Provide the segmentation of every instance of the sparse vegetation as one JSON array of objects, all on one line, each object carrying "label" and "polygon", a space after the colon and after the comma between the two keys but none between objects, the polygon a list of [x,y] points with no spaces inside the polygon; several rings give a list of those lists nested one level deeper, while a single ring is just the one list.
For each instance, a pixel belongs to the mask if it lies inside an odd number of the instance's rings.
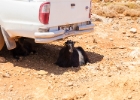
[{"label": "sparse vegetation", "polygon": [[125,16],[138,17],[140,17],[140,11],[137,11],[133,9],[129,9],[131,10],[126,10],[124,13]]},{"label": "sparse vegetation", "polygon": [[129,2],[125,4],[125,6],[131,9],[136,9],[140,8],[140,5],[133,2]]},{"label": "sparse vegetation", "polygon": [[[92,7],[95,8],[91,11],[94,11],[92,12],[98,15],[107,17],[111,18],[120,16],[121,15],[133,17],[140,17],[140,5],[135,3],[136,2],[122,2],[124,3],[120,2],[112,2],[114,3],[106,2],[101,2],[101,3],[97,5],[100,7]],[[114,1],[118,1],[120,0],[116,0]],[[96,1],[94,0],[93,0],[94,2]]]}]

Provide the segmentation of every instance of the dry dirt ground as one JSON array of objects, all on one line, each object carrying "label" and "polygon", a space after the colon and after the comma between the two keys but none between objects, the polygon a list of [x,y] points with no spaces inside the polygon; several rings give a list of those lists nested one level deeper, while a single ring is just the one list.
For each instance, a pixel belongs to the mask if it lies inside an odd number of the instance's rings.
[{"label": "dry dirt ground", "polygon": [[[108,20],[104,22],[100,21],[93,21],[94,25],[95,23],[94,31],[83,35],[73,36],[67,38],[62,40],[57,41],[47,44],[34,44],[34,48],[36,48],[37,54],[28,56],[23,58],[18,62],[13,59],[9,51],[5,48],[0,52],[0,56],[4,57],[6,59],[6,63],[0,63],[0,100],[140,100],[140,24],[138,18],[124,17],[116,17],[118,18],[105,19]],[[60,68],[53,63],[57,60],[59,50],[62,48],[64,42],[69,39],[76,41],[76,46],[82,46],[85,50],[91,61],[91,63],[77,68]],[[130,32],[130,28],[136,28],[138,32],[134,33]]]}]

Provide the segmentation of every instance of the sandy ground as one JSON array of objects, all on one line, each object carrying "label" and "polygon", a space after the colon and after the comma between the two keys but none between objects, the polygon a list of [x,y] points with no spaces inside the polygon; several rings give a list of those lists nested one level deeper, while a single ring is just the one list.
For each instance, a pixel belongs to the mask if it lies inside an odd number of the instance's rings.
[{"label": "sandy ground", "polygon": [[[140,100],[140,72],[139,74],[140,68],[140,24],[137,23],[137,20],[133,20],[133,18],[127,17],[121,17],[117,18],[113,18],[108,22],[94,21],[95,26],[94,31],[83,35],[73,36],[67,38],[62,40],[57,41],[47,44],[34,44],[34,48],[36,48],[37,54],[28,56],[23,58],[18,62],[14,59],[12,57],[9,51],[5,48],[0,52],[0,56],[4,57],[6,59],[6,63],[0,63],[0,100]],[[70,39],[76,42],[75,46],[79,46],[83,47],[90,59],[92,63],[76,68],[60,68],[54,64],[57,59],[59,50],[61,49],[65,41]],[[137,33],[131,33],[130,30],[132,28],[137,28]]]}]

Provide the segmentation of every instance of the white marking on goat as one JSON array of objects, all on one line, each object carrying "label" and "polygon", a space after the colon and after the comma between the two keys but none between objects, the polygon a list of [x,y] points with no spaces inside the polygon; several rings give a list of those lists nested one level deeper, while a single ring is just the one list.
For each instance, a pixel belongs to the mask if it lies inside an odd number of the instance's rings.
[{"label": "white marking on goat", "polygon": [[77,49],[76,49],[79,55],[79,64],[80,66],[84,64],[85,64],[84,58],[81,52],[82,51],[80,51]]}]

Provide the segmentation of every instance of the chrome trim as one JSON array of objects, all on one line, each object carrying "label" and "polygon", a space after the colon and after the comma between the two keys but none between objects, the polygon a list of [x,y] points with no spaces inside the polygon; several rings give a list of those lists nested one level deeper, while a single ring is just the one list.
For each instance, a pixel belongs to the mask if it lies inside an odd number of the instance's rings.
[{"label": "chrome trim", "polygon": [[94,25],[95,24],[91,24],[87,25],[81,25],[83,26],[79,25],[78,27],[78,30],[84,30],[93,29]]},{"label": "chrome trim", "polygon": [[61,35],[65,33],[65,30],[57,30],[59,31],[49,32],[35,32],[35,38],[48,38],[55,37]]},{"label": "chrome trim", "polygon": [[65,38],[69,36],[81,34],[85,34],[93,31],[93,29],[88,29],[90,30],[77,31],[69,31],[64,34],[54,37],[48,38],[35,38],[35,42],[38,43],[48,43],[56,40]]}]

